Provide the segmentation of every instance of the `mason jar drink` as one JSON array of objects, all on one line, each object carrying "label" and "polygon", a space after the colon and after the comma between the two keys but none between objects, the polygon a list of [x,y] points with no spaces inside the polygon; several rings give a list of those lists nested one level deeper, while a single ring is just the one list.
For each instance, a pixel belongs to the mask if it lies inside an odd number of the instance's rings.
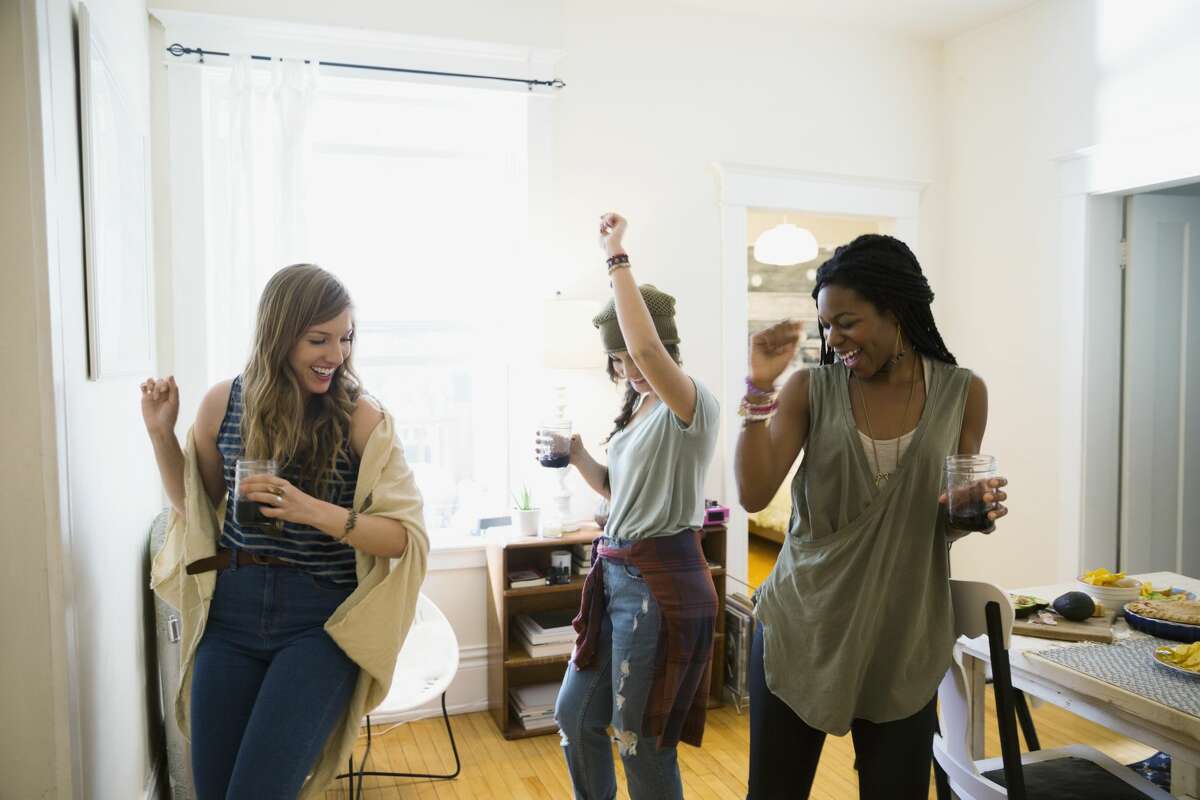
[{"label": "mason jar drink", "polygon": [[945,458],[945,475],[950,527],[970,531],[989,530],[995,522],[987,516],[995,507],[995,502],[985,503],[983,495],[991,491],[987,482],[997,475],[995,457],[986,455],[953,455]]},{"label": "mason jar drink", "polygon": [[538,462],[543,466],[550,468],[566,468],[570,462],[570,446],[572,431],[571,422],[566,420],[557,420],[543,424],[538,430],[537,447]]}]

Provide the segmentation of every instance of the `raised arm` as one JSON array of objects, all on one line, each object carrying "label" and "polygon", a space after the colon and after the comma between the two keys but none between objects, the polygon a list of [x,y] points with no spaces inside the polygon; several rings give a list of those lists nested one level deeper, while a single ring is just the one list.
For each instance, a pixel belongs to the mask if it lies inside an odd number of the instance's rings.
[{"label": "raised arm", "polygon": [[[810,375],[806,370],[792,374],[778,395],[778,408],[769,421],[746,419],[736,444],[735,471],[741,505],[749,512],[759,511],[769,504],[807,440],[810,419],[809,390]],[[775,392],[775,382],[794,357],[800,339],[801,323],[785,321],[754,335],[751,342],[751,370],[750,381],[756,392],[750,399],[755,403],[770,402],[765,399]]]},{"label": "raised arm", "polygon": [[[140,385],[142,414],[154,451],[164,488],[173,509],[177,514],[183,514],[185,502],[184,477],[184,454],[174,431],[179,411],[179,392],[175,379],[171,376],[165,379],[149,379]],[[220,455],[216,446],[216,438],[229,393],[230,380],[215,385],[206,395],[201,404],[193,430],[202,477],[206,492],[213,505],[218,505],[224,493],[224,482]]]},{"label": "raised arm", "polygon": [[[628,262],[611,269],[610,274],[619,326],[630,356],[655,393],[685,426],[690,426],[694,416],[698,393],[693,381],[674,360],[659,337]],[[628,257],[622,240],[628,223],[619,214],[609,213],[600,217],[600,243],[607,257],[622,256]]]}]

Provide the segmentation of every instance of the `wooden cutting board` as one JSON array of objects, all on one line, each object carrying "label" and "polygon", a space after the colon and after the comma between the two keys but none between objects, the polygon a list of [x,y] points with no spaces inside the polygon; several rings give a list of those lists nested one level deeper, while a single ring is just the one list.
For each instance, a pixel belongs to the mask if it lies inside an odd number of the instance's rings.
[{"label": "wooden cutting board", "polygon": [[1074,622],[1061,618],[1057,618],[1057,625],[1046,625],[1033,622],[1036,618],[1036,614],[1028,618],[1014,620],[1012,631],[1013,635],[1021,635],[1049,639],[1068,641],[1087,641],[1105,643],[1112,643],[1114,639],[1111,621],[1105,618],[1093,617],[1081,622]]}]

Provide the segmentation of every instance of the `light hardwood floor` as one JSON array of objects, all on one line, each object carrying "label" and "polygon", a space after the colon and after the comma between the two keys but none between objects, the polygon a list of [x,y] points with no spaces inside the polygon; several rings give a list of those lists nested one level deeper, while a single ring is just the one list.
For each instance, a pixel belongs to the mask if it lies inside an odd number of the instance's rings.
[{"label": "light hardwood floor", "polygon": [[[505,742],[490,716],[483,712],[452,717],[463,765],[459,779],[447,782],[423,782],[410,779],[365,778],[363,797],[377,800],[420,798],[491,800],[572,797],[557,734]],[[745,798],[748,755],[748,718],[725,706],[710,713],[702,749],[682,745],[679,750],[686,798],[719,798],[732,800]],[[450,772],[454,764],[441,719],[429,719],[401,725],[374,739],[369,769],[420,772]],[[1152,750],[1123,738],[1056,707],[1046,705],[1032,709],[1043,748],[1083,742],[1093,746],[1122,763],[1131,763],[1151,755]],[[847,737],[828,737],[811,795],[815,800],[854,799],[858,797],[851,739]],[[1000,755],[989,698],[988,756]],[[620,760],[613,753],[620,787],[618,798],[627,798]],[[344,780],[341,787],[326,792],[326,800],[347,798]],[[376,726],[376,734],[389,726]]]},{"label": "light hardwood floor", "polygon": [[[513,741],[504,741],[487,712],[451,717],[462,759],[462,773],[456,781],[435,782],[385,778],[365,778],[363,797],[378,800],[419,798],[493,800],[512,798],[522,800],[572,797],[557,734]],[[682,745],[679,750],[685,794],[688,798],[745,798],[748,757],[748,718],[727,706],[710,712],[702,749]],[[368,769],[417,772],[450,772],[454,763],[441,718],[394,726],[376,726]],[[1077,743],[1087,743],[1124,764],[1147,758],[1154,751],[1053,706],[1045,705],[1032,709],[1042,747],[1048,748]],[[813,800],[853,800],[858,797],[852,742],[849,737],[828,737],[811,794]],[[778,547],[752,537],[750,579],[756,585],[767,575]],[[1000,755],[990,694],[988,698],[989,723],[986,746],[988,756]],[[620,761],[614,751],[620,798],[627,798]],[[348,797],[344,780],[339,787],[326,791],[326,800]],[[365,737],[361,737],[356,760],[361,758]]]}]

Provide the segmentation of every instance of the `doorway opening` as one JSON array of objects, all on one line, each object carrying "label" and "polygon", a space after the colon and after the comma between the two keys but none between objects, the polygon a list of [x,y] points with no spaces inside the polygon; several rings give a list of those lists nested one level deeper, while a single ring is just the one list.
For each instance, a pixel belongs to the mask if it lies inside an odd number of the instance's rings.
[{"label": "doorway opening", "polygon": [[[802,341],[795,358],[776,383],[781,387],[796,370],[818,366],[820,359],[820,341],[815,303],[812,297],[817,268],[829,258],[837,247],[867,233],[895,234],[895,218],[821,214],[774,209],[750,208],[746,210],[746,287],[748,312],[745,339],[747,349],[752,335],[786,319],[803,323]],[[792,509],[790,489],[792,479],[799,464],[798,458],[767,507],[748,516],[748,584],[756,589],[771,571],[787,533]],[[761,234],[787,223],[812,233],[818,245],[816,256],[804,262],[787,265],[764,264],[755,259],[755,245]]]},{"label": "doorway opening", "polygon": [[1165,571],[1188,575],[1200,575],[1200,507],[1192,500],[1200,496],[1200,182],[1127,195],[1123,199],[1121,368],[1117,564],[1121,571],[1140,573]]}]

